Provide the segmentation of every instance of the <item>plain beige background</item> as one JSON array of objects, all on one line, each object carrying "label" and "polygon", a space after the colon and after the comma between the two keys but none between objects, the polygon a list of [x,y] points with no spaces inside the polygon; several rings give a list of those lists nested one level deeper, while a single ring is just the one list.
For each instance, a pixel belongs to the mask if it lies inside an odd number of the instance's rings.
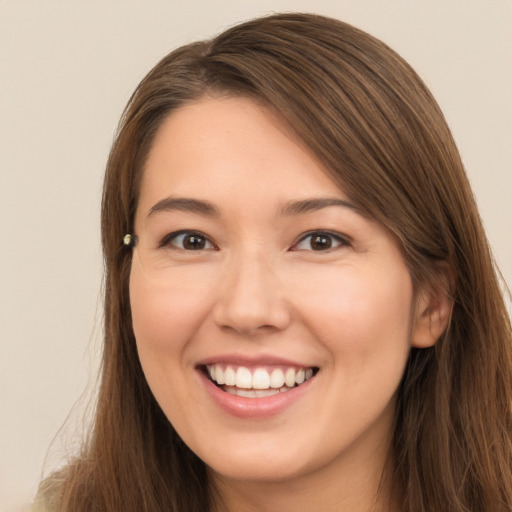
[{"label": "plain beige background", "polygon": [[387,42],[414,66],[435,94],[453,131],[469,173],[496,257],[508,282],[512,284],[512,69],[512,2],[508,0],[332,0],[253,0],[123,1],[119,0],[57,1],[0,0],[0,307],[0,510],[10,512],[29,500],[38,483],[49,445],[75,403],[74,413],[49,452],[47,471],[61,462],[66,450],[73,450],[81,428],[83,411],[93,392],[101,342],[101,291],[102,273],[99,240],[99,205],[102,173],[119,115],[131,91],[154,63],[178,45],[209,36],[238,21],[273,11],[300,10],[327,14],[355,24]]}]

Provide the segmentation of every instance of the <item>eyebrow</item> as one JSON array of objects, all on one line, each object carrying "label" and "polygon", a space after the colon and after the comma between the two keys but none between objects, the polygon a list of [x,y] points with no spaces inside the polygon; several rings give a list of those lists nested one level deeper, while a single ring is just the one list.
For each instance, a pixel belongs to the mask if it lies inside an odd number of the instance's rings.
[{"label": "eyebrow", "polygon": [[[189,198],[171,197],[167,197],[157,202],[148,212],[147,219],[156,213],[163,212],[181,211],[194,213],[212,217],[220,217],[218,209],[211,203],[207,201]],[[359,209],[354,204],[342,199],[330,197],[324,198],[314,198],[288,202],[281,209],[281,215],[286,216],[292,216],[320,210],[324,208],[335,206],[347,208],[360,213]]]},{"label": "eyebrow", "polygon": [[314,198],[290,202],[284,205],[281,211],[282,215],[287,216],[302,214],[323,209],[329,207],[334,206],[347,208],[355,211],[361,213],[359,208],[355,205],[345,200],[333,197],[328,197],[324,198]]},{"label": "eyebrow", "polygon": [[149,211],[147,215],[148,218],[157,213],[161,212],[182,211],[195,213],[208,216],[218,217],[219,213],[213,204],[207,201],[189,198],[167,197],[156,203]]}]

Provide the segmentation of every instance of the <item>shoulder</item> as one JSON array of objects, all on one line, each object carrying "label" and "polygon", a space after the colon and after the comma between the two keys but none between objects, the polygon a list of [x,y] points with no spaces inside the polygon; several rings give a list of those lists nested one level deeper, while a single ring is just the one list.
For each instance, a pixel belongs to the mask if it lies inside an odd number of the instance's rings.
[{"label": "shoulder", "polygon": [[26,512],[60,512],[60,506],[65,479],[63,474],[61,472],[50,476],[40,483],[36,496],[32,504]]}]

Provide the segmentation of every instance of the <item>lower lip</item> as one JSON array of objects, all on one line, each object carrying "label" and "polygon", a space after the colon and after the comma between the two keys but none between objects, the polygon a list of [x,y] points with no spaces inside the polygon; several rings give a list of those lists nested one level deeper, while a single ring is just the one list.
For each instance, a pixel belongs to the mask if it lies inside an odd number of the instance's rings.
[{"label": "lower lip", "polygon": [[250,398],[233,395],[224,391],[207,378],[201,370],[198,370],[207,391],[215,403],[224,411],[229,414],[240,418],[251,419],[261,419],[266,418],[280,414],[297,401],[308,391],[312,384],[314,377],[306,381],[302,384],[288,391],[265,397]]}]

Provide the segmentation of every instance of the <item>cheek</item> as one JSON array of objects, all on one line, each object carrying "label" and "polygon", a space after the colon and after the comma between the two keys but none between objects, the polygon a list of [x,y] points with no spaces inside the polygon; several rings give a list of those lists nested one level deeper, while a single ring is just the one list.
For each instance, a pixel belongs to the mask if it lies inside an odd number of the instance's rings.
[{"label": "cheek", "polygon": [[375,269],[364,268],[364,272],[356,268],[346,268],[336,272],[327,272],[315,275],[315,281],[307,283],[303,278],[301,290],[296,290],[296,296],[300,297],[303,320],[335,357],[335,364],[343,364],[358,372],[371,361],[377,366],[389,364],[394,360],[401,370],[409,350],[410,315],[412,300],[412,284],[407,270],[401,267],[397,270]]},{"label": "cheek", "polygon": [[204,292],[199,285],[184,276],[177,276],[170,285],[165,286],[149,281],[140,267],[133,266],[130,276],[130,299],[133,327],[139,357],[146,380],[155,398],[165,412],[171,423],[181,422],[182,412],[187,410],[187,405],[192,399],[189,395],[189,389],[186,383],[186,368],[193,369],[186,355],[188,345],[204,316]]},{"label": "cheek", "polygon": [[137,341],[139,352],[150,351],[174,353],[181,348],[204,316],[206,305],[204,298],[204,283],[196,279],[187,279],[186,273],[174,275],[171,283],[155,283],[148,280],[138,266],[133,266],[130,276],[130,300],[134,333]]}]

